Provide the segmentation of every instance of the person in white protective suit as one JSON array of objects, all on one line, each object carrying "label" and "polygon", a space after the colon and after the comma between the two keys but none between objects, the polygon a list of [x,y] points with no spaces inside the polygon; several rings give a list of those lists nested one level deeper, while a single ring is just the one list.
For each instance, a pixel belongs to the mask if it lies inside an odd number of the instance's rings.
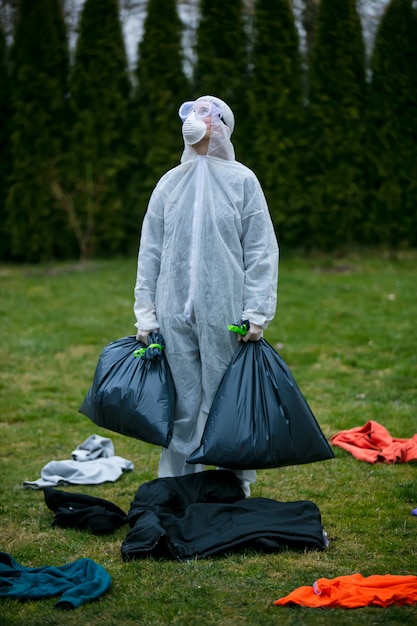
[{"label": "person in white protective suit", "polygon": [[[149,332],[159,329],[165,340],[167,357],[177,392],[176,412],[171,443],[167,449],[162,449],[158,473],[159,477],[179,476],[204,470],[202,465],[186,463],[186,459],[199,445],[209,411],[218,386],[240,340],[257,341],[275,314],[278,270],[278,246],[264,194],[254,173],[236,160],[230,137],[234,129],[234,114],[226,103],[214,96],[202,96],[195,101],[184,103],[179,110],[185,147],[179,165],[162,176],[152,194],[143,223],[139,249],[134,311],[136,317],[137,339],[146,343]],[[257,478],[254,470],[237,471],[246,495],[250,495],[250,484]],[[229,331],[227,326],[249,319],[250,329],[244,337]]]}]

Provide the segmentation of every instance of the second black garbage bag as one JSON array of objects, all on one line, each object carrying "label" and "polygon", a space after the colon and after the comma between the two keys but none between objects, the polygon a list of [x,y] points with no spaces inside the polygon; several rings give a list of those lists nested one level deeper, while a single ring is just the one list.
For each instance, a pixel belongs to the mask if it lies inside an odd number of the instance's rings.
[{"label": "second black garbage bag", "polygon": [[187,463],[200,463],[236,469],[263,469],[289,465],[304,464],[334,458],[333,452],[302,393],[298,387],[287,364],[264,338],[254,342],[241,343],[226,371],[213,401],[199,447],[187,459]]},{"label": "second black garbage bag", "polygon": [[172,434],[176,394],[172,376],[164,352],[164,341],[161,334],[156,332],[149,335],[149,346],[139,343],[134,336],[123,337],[107,345],[100,355],[92,383],[79,410],[96,424],[107,429],[153,444],[168,447]]}]

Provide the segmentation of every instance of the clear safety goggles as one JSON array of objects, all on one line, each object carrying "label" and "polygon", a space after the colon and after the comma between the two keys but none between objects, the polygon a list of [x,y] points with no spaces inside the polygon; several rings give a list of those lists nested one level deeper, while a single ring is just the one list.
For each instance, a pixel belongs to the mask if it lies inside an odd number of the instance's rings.
[{"label": "clear safety goggles", "polygon": [[216,115],[221,119],[221,112],[219,108],[213,103],[209,101],[205,100],[199,101],[190,101],[184,102],[181,106],[179,110],[179,116],[183,122],[192,112],[195,112],[196,116],[201,119],[206,118],[212,114]]}]

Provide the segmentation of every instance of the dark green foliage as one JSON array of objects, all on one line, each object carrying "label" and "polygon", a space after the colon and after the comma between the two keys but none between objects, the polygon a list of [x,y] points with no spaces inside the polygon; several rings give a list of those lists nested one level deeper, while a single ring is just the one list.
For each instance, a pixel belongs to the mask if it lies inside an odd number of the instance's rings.
[{"label": "dark green foliage", "polygon": [[151,191],[162,174],[179,163],[183,145],[178,109],[183,101],[191,98],[188,81],[185,76],[183,68],[183,56],[181,44],[182,32],[182,24],[177,13],[176,0],[149,0],[144,27],[144,35],[139,45],[136,78],[137,85],[130,112],[131,140],[131,154],[133,166],[132,187],[130,194],[137,225],[139,225],[139,218],[143,216]]},{"label": "dark green foliage", "polygon": [[371,65],[372,73],[369,101],[368,130],[369,211],[368,234],[370,242],[389,243],[392,247],[403,243],[417,245],[417,26],[417,14],[410,0],[392,0],[383,16],[377,33]]},{"label": "dark green foliage", "polygon": [[417,12],[413,0],[391,0],[380,23],[370,64],[369,85],[365,80],[365,58],[360,21],[354,0],[305,1],[303,18],[310,47],[302,61],[290,0],[229,0],[201,0],[196,4],[200,19],[196,33],[194,73],[189,80],[184,72],[183,29],[175,0],[147,0],[143,36],[138,48],[138,61],[131,90],[117,0],[84,0],[73,67],[70,72],[62,0],[22,0],[12,3],[17,18],[10,54],[0,32],[0,260],[38,261],[62,258],[136,253],[139,227],[150,195],[161,175],[179,162],[183,146],[178,109],[182,101],[210,93],[226,100],[237,117],[233,138],[237,159],[252,167],[263,185],[280,242],[291,247],[325,250],[340,249],[352,244],[417,246]]},{"label": "dark green foliage", "polygon": [[68,52],[61,6],[59,0],[21,0],[11,57],[12,65],[11,100],[13,109],[11,151],[13,165],[7,202],[8,224],[12,255],[18,259],[36,261],[62,255],[65,251],[65,238],[64,234],[65,216],[56,202],[52,190],[52,185],[62,179],[62,156],[65,144],[65,135],[67,124],[67,90]]},{"label": "dark green foliage", "polygon": [[68,191],[56,190],[68,213],[72,216],[82,257],[93,253],[108,254],[124,251],[129,231],[125,208],[123,191],[126,185],[129,164],[126,153],[127,112],[130,87],[127,70],[127,62],[118,10],[117,0],[86,0],[81,14],[74,66],[70,81],[71,100],[74,119],[71,137],[71,159]]},{"label": "dark green foliage", "polygon": [[258,176],[266,194],[270,210],[281,241],[294,244],[298,243],[300,217],[298,210],[302,190],[299,170],[300,140],[301,121],[303,116],[302,91],[302,75],[298,36],[288,0],[258,0],[255,5],[255,9],[252,40],[253,44],[251,59],[252,72],[249,84],[248,96],[250,125],[247,130],[247,134],[250,139],[250,146],[247,163],[252,167]]},{"label": "dark green foliage", "polygon": [[4,35],[0,27],[0,261],[8,257],[10,250],[8,237],[5,223],[6,219],[6,212],[5,205],[7,193],[8,178],[10,173],[10,119],[11,115],[10,98],[10,82],[6,60],[6,43]]},{"label": "dark green foliage", "polygon": [[311,57],[309,102],[305,152],[305,173],[304,180],[306,184],[305,211],[307,219],[305,236],[309,246],[322,249],[330,249],[347,245],[355,241],[361,226],[364,184],[363,175],[364,164],[363,145],[365,92],[364,53],[360,19],[356,11],[356,0],[321,0],[314,47]]},{"label": "dark green foliage", "polygon": [[200,20],[197,32],[196,49],[196,62],[194,76],[194,98],[203,95],[215,95],[227,102],[234,112],[236,120],[236,127],[233,137],[238,160],[244,160],[247,110],[247,85],[248,71],[247,66],[248,40],[244,26],[242,0],[230,0],[226,3],[220,0],[201,0],[200,7]]}]

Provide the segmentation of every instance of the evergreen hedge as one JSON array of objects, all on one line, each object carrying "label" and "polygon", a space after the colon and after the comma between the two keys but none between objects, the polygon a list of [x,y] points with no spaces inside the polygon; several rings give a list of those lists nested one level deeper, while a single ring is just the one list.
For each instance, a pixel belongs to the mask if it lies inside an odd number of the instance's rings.
[{"label": "evergreen hedge", "polygon": [[7,49],[5,35],[0,27],[0,260],[8,259],[10,252],[9,239],[6,227],[6,209],[5,205],[7,193],[8,178],[10,174],[10,122],[11,118],[10,93],[11,88],[7,63]]},{"label": "evergreen hedge", "polygon": [[148,0],[144,34],[138,46],[137,66],[129,76],[117,0],[84,0],[74,59],[70,68],[66,33],[60,0],[20,0],[10,56],[0,32],[0,259],[35,262],[60,258],[136,253],[140,221],[158,177],[178,163],[183,147],[178,109],[181,102],[209,93],[227,100],[236,115],[235,145],[237,159],[252,167],[263,185],[280,242],[296,248],[331,250],[359,244],[417,246],[417,114],[417,14],[412,0],[390,0],[377,33],[367,81],[362,31],[355,0],[321,0],[314,26],[313,46],[302,56],[289,0],[256,0],[250,5],[240,0],[200,0],[200,20],[197,27],[192,77],[184,75],[183,30],[175,0]]},{"label": "evergreen hedge", "polygon": [[299,167],[299,158],[301,149],[303,109],[303,79],[299,39],[295,26],[293,15],[288,0],[258,0],[255,5],[252,39],[251,65],[252,69],[250,80],[248,84],[248,109],[250,125],[246,132],[250,142],[247,158],[247,163],[257,174],[264,189],[273,220],[277,227],[280,241],[288,243],[298,243],[301,230],[299,208],[302,185]]},{"label": "evergreen hedge", "polygon": [[184,73],[184,59],[182,49],[182,24],[179,18],[175,0],[149,0],[147,7],[147,14],[144,24],[144,35],[138,47],[138,62],[135,74],[136,87],[130,110],[130,155],[133,168],[132,172],[130,196],[137,229],[144,214],[149,197],[159,178],[167,171],[179,163],[183,145],[180,120],[178,111],[182,101],[192,99],[189,82]]},{"label": "evergreen hedge", "polygon": [[304,200],[304,212],[307,228],[305,239],[309,247],[328,250],[353,244],[356,240],[361,227],[364,193],[364,124],[366,87],[365,78],[365,55],[361,24],[354,0],[321,0],[309,75],[308,114],[306,132],[307,143],[305,147],[304,164],[306,190]]},{"label": "evergreen hedge", "polygon": [[63,256],[67,253],[63,231],[65,224],[64,215],[55,201],[52,191],[53,182],[60,180],[62,175],[62,156],[65,151],[67,126],[67,102],[68,52],[64,21],[59,0],[21,0],[11,55],[12,72],[11,77],[11,101],[13,109],[11,123],[11,148],[12,167],[6,204],[7,224],[12,253],[15,258],[26,261],[38,261]]},{"label": "evergreen hedge", "polygon": [[371,63],[372,79],[370,86],[367,127],[368,202],[369,208],[366,230],[368,243],[380,243],[396,247],[402,244],[417,246],[417,13],[411,0],[392,0],[382,18],[377,34]]},{"label": "evergreen hedge", "polygon": [[130,90],[126,54],[118,9],[118,0],[86,0],[81,15],[73,69],[70,80],[71,101],[73,118],[71,130],[71,152],[68,167],[69,190],[61,198],[72,218],[82,256],[117,254],[125,251],[130,231],[129,220],[123,200],[129,173],[129,163],[127,153],[127,138],[128,130],[127,119]]}]

